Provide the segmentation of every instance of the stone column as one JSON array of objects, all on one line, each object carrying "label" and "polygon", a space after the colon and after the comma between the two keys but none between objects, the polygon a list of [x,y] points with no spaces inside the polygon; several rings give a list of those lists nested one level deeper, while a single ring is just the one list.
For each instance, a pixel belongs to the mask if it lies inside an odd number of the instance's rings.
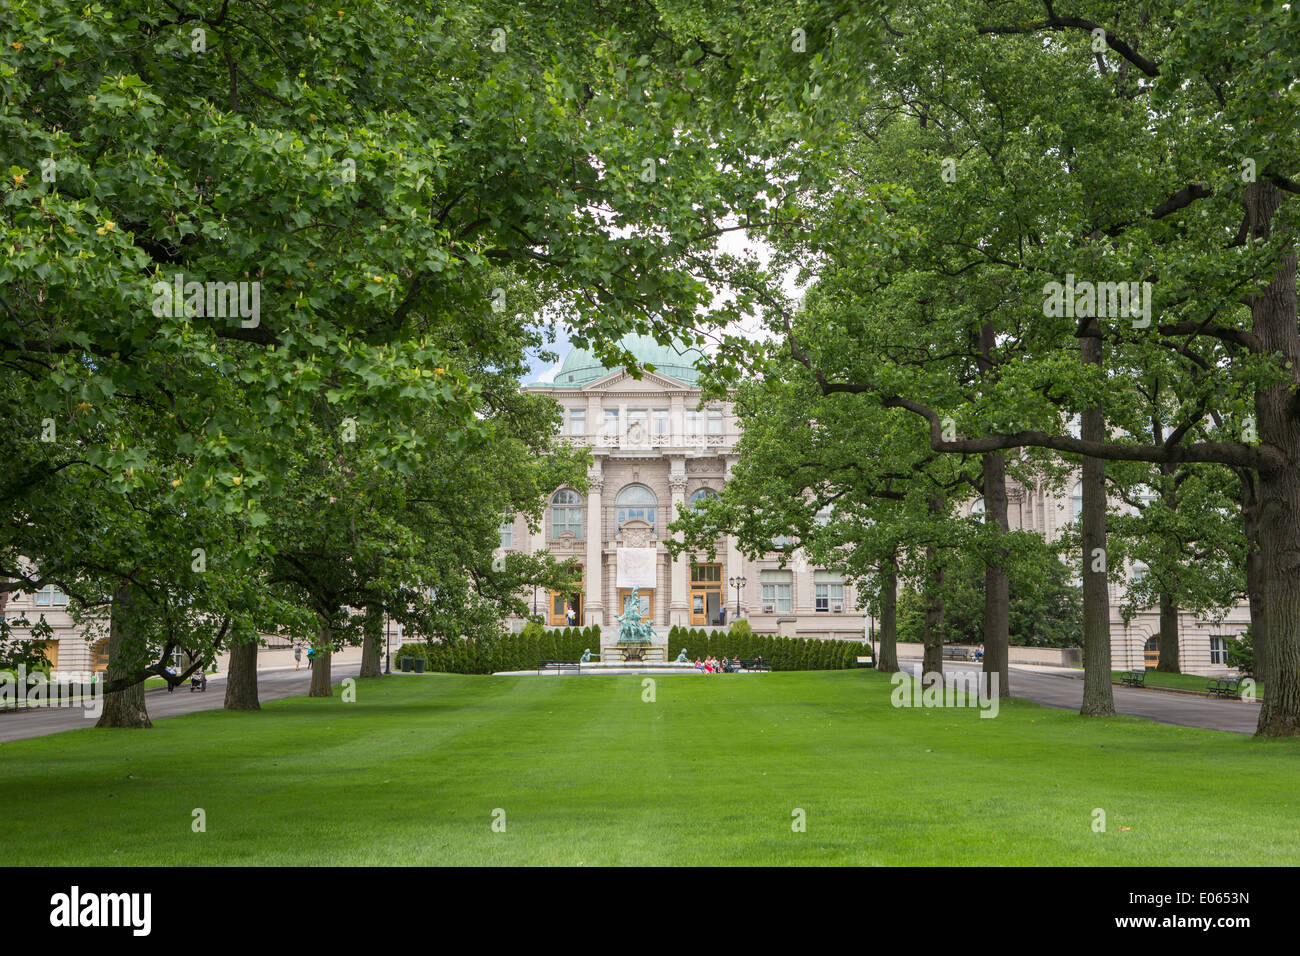
[{"label": "stone column", "polygon": [[[689,625],[689,568],[690,556],[684,552],[671,562],[668,624],[673,625]],[[685,508],[685,495],[687,480],[685,472],[685,460],[681,456],[670,459],[670,482],[672,515],[674,519]],[[674,536],[679,542],[682,537],[680,533]]]},{"label": "stone column", "polygon": [[606,627],[603,596],[603,514],[602,503],[603,477],[601,459],[596,457],[588,475],[587,516],[585,529],[586,541],[584,623],[599,625],[603,631]]},{"label": "stone column", "polygon": [[603,447],[602,437],[604,432],[603,409],[599,395],[590,395],[587,400],[587,423],[588,443],[593,447]]},{"label": "stone column", "polygon": [[682,394],[673,394],[670,399],[670,421],[669,428],[675,444],[685,444],[682,438],[685,434],[685,402]]},{"label": "stone column", "polygon": [[[758,601],[757,593],[759,586],[757,569],[751,569],[751,574],[745,576],[743,560],[736,537],[728,534],[725,539],[726,565],[722,583],[724,600],[728,607],[727,622],[748,617],[751,604],[756,605]],[[724,487],[731,478],[733,467],[739,456],[725,455]],[[737,614],[737,590],[729,585],[730,578],[746,576],[746,583],[739,593],[739,614]]]}]

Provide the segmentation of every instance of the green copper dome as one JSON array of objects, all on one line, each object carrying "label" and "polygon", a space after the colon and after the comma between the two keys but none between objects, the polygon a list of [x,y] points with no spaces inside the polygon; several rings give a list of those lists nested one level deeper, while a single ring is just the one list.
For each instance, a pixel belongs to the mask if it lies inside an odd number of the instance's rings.
[{"label": "green copper dome", "polygon": [[[633,355],[638,365],[653,367],[654,372],[690,386],[697,384],[699,375],[694,363],[702,356],[697,348],[680,349],[675,346],[663,346],[647,335],[629,334],[619,340],[619,344]],[[538,382],[537,386],[563,388],[579,388],[608,374],[614,370],[605,366],[588,350],[575,348],[570,351],[555,375],[553,382]]]}]

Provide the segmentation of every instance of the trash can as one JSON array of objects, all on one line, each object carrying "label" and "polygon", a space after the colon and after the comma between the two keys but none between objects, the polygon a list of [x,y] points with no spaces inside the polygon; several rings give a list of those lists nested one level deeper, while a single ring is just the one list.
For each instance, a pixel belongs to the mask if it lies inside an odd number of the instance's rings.
[{"label": "trash can", "polygon": [[414,673],[421,674],[425,672],[426,659],[422,657],[416,657],[413,659]]},{"label": "trash can", "polygon": [[411,672],[411,657],[399,657],[398,663],[399,671],[404,672]]}]

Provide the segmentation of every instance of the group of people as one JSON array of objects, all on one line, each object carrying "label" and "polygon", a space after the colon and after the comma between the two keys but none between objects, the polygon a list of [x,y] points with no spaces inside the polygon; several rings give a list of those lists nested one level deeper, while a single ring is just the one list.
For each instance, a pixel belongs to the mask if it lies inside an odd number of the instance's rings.
[{"label": "group of people", "polygon": [[701,661],[698,657],[694,663],[695,668],[706,673],[732,673],[740,670],[739,662],[730,660],[725,658],[720,661],[714,657],[710,656]]}]

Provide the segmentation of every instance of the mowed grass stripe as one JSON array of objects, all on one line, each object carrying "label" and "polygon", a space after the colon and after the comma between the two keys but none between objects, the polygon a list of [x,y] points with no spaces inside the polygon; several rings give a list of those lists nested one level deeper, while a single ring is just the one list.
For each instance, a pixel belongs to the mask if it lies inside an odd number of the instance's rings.
[{"label": "mowed grass stripe", "polygon": [[[303,698],[270,703],[258,714],[207,712],[160,721],[152,732],[84,730],[0,745],[0,858],[7,864],[437,864],[1213,864],[1294,863],[1300,856],[1294,779],[1300,768],[1300,743],[1161,725],[1130,717],[1094,721],[1020,701],[1005,702],[997,719],[979,719],[978,710],[892,708],[888,678],[865,671],[657,677],[654,703],[644,702],[641,677],[394,677],[357,683],[357,703]],[[207,811],[207,833],[190,832],[191,809]],[[1107,832],[1092,832],[1092,809],[1106,811]],[[794,808],[806,812],[807,833],[791,831]],[[506,832],[490,829],[495,808],[506,811]]]}]

